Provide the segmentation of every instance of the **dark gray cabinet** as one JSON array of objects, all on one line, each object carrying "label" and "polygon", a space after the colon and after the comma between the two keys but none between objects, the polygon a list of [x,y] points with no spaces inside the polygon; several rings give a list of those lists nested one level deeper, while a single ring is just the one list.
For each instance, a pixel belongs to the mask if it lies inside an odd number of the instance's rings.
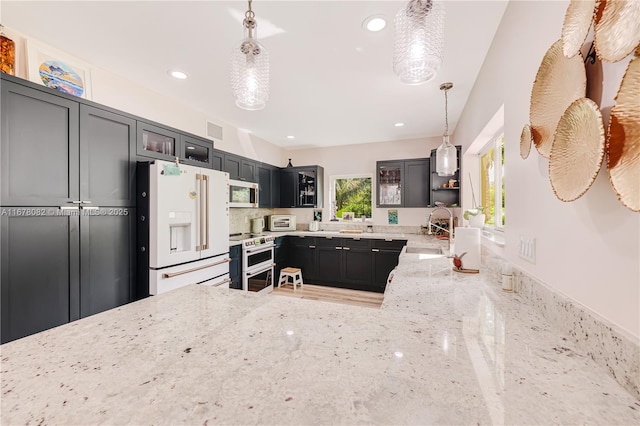
[{"label": "dark gray cabinet", "polygon": [[[431,206],[443,206],[456,207],[460,206],[461,170],[461,146],[457,145],[457,170],[453,176],[438,176],[436,169],[436,149],[432,150],[430,159],[431,165],[430,181],[431,201]],[[449,184],[453,180],[453,187]]]},{"label": "dark gray cabinet", "polygon": [[183,163],[200,167],[211,168],[215,168],[213,142],[209,140],[180,132],[176,130],[158,125],[142,120],[137,120],[137,154],[141,157],[158,159],[168,161],[173,161],[177,158]]},{"label": "dark gray cabinet", "polygon": [[288,248],[287,239],[284,237],[277,237],[275,240],[274,257],[275,257],[274,278],[274,283],[276,286],[279,278],[280,271],[284,268],[289,266],[291,266],[287,264],[288,256]]},{"label": "dark gray cabinet", "polygon": [[387,240],[356,238],[314,237],[288,237],[289,250],[286,265],[302,268],[304,282],[306,283],[376,292],[384,292],[387,278],[392,269],[398,264],[398,258],[403,246],[406,245],[406,240]]},{"label": "dark gray cabinet", "polygon": [[213,157],[213,142],[209,140],[181,134],[179,147],[180,151],[179,157],[183,163],[200,167],[210,168],[214,168]]},{"label": "dark gray cabinet", "polygon": [[225,153],[224,160],[224,170],[230,174],[230,179],[252,182],[256,182],[256,162],[243,157],[227,153]]},{"label": "dark gray cabinet", "polygon": [[289,250],[288,266],[296,267],[302,269],[303,278],[304,282],[308,282],[313,283],[317,281],[319,276],[318,271],[318,266],[316,244],[316,237],[311,237],[298,236],[294,237],[290,237],[288,244]]},{"label": "dark gray cabinet", "polygon": [[1,202],[3,206],[56,206],[65,205],[73,200],[80,200],[78,183],[79,177],[79,103],[45,92],[26,87],[3,79],[1,90],[2,95],[1,162]]},{"label": "dark gray cabinet", "polygon": [[2,343],[124,304],[132,300],[135,271],[134,243],[135,235],[135,190],[136,120],[108,109],[100,109],[92,103],[47,88],[2,75],[2,128],[0,147],[2,152],[1,243]]},{"label": "dark gray cabinet", "polygon": [[404,245],[406,245],[406,240],[383,240],[377,239],[372,241],[372,246],[373,282],[372,284],[375,291],[383,292],[386,286],[386,283],[389,273],[397,266],[400,253]]},{"label": "dark gray cabinet", "polygon": [[127,207],[135,206],[135,167],[136,145],[136,121],[127,117],[86,105],[80,105],[80,200],[91,201],[92,206]]},{"label": "dark gray cabinet", "polygon": [[2,207],[3,214],[0,218],[2,236],[1,243],[1,335],[0,344],[79,319],[80,315],[79,303],[80,289],[78,272],[79,268],[79,223],[77,217],[61,216],[57,209],[43,209],[43,216],[8,216],[8,208]]},{"label": "dark gray cabinet", "polygon": [[220,171],[224,171],[224,152],[222,151],[217,150],[213,149],[212,152],[212,169]]},{"label": "dark gray cabinet", "polygon": [[229,278],[231,279],[230,288],[235,289],[242,290],[242,245],[238,244],[230,247],[229,253],[231,261],[229,265]]},{"label": "dark gray cabinet", "polygon": [[293,167],[280,169],[280,207],[287,208],[321,208],[323,205],[323,191],[324,169],[320,166],[305,166],[301,167]]},{"label": "dark gray cabinet", "polygon": [[428,158],[414,160],[406,160],[404,164],[404,174],[406,183],[404,189],[404,207],[427,207],[430,203],[429,181],[430,177],[430,162]]},{"label": "dark gray cabinet", "polygon": [[429,197],[430,197],[429,183],[430,177],[430,158],[420,158],[416,159],[387,161],[380,161],[376,163],[377,171],[376,175],[377,189],[377,194],[376,207],[428,207],[430,203]]},{"label": "dark gray cabinet", "polygon": [[257,182],[259,186],[259,207],[266,208],[270,208],[279,207],[280,191],[280,172],[277,167],[263,163],[256,163],[256,172]]}]

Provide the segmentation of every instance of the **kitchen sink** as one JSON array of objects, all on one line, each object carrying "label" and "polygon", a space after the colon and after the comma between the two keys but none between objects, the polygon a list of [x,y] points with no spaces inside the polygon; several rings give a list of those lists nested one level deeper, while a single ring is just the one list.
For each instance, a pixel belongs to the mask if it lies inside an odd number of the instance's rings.
[{"label": "kitchen sink", "polygon": [[444,248],[434,247],[406,247],[406,253],[415,254],[433,255],[438,256],[443,256],[446,254]]}]

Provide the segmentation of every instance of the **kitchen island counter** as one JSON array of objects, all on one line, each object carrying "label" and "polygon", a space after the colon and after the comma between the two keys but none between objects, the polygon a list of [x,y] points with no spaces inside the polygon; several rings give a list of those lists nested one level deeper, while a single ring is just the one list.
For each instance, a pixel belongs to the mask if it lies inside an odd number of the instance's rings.
[{"label": "kitchen island counter", "polygon": [[[2,370],[2,424],[152,424],[506,424],[639,424],[640,404],[587,356],[581,354],[536,311],[514,294],[502,292],[489,273],[472,275],[453,273],[449,258],[421,259],[421,255],[403,253],[380,310],[375,309],[193,285],[140,301],[0,346]],[[438,246],[444,243],[420,236],[409,236],[409,246]]]}]

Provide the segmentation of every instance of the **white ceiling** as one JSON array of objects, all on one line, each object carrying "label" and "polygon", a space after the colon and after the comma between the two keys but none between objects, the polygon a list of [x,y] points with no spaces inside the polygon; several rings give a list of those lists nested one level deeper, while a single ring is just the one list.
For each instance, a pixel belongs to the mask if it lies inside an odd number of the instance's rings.
[{"label": "white ceiling", "polygon": [[[254,0],[253,7],[258,25],[258,36],[270,53],[271,93],[266,109],[258,111],[244,111],[235,106],[229,83],[231,49],[243,38],[242,18],[247,6],[247,1],[48,1],[40,2],[2,0],[2,24],[42,41],[94,65],[126,77],[142,85],[177,99],[209,115],[214,122],[218,119],[285,148],[339,145],[416,138],[441,135],[444,128],[444,97],[438,85],[449,80],[455,85],[449,93],[450,132],[454,129],[472,88],[506,7],[508,1],[446,1],[444,64],[435,80],[418,86],[404,85],[392,71],[393,43],[393,16],[407,1],[280,1]],[[377,34],[362,30],[362,20],[375,13],[387,17],[387,27]],[[179,82],[166,74],[169,69],[179,69],[189,74],[189,80]],[[407,123],[404,127],[393,127],[396,122]],[[286,139],[286,135],[295,135],[295,140]]]}]

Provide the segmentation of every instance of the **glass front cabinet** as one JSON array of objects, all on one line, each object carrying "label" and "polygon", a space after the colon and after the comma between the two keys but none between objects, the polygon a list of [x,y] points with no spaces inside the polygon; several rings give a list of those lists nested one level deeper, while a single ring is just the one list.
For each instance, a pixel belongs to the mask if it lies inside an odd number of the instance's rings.
[{"label": "glass front cabinet", "polygon": [[377,163],[377,180],[378,186],[377,207],[399,207],[403,205],[403,198],[404,170],[404,161],[382,161]]}]

